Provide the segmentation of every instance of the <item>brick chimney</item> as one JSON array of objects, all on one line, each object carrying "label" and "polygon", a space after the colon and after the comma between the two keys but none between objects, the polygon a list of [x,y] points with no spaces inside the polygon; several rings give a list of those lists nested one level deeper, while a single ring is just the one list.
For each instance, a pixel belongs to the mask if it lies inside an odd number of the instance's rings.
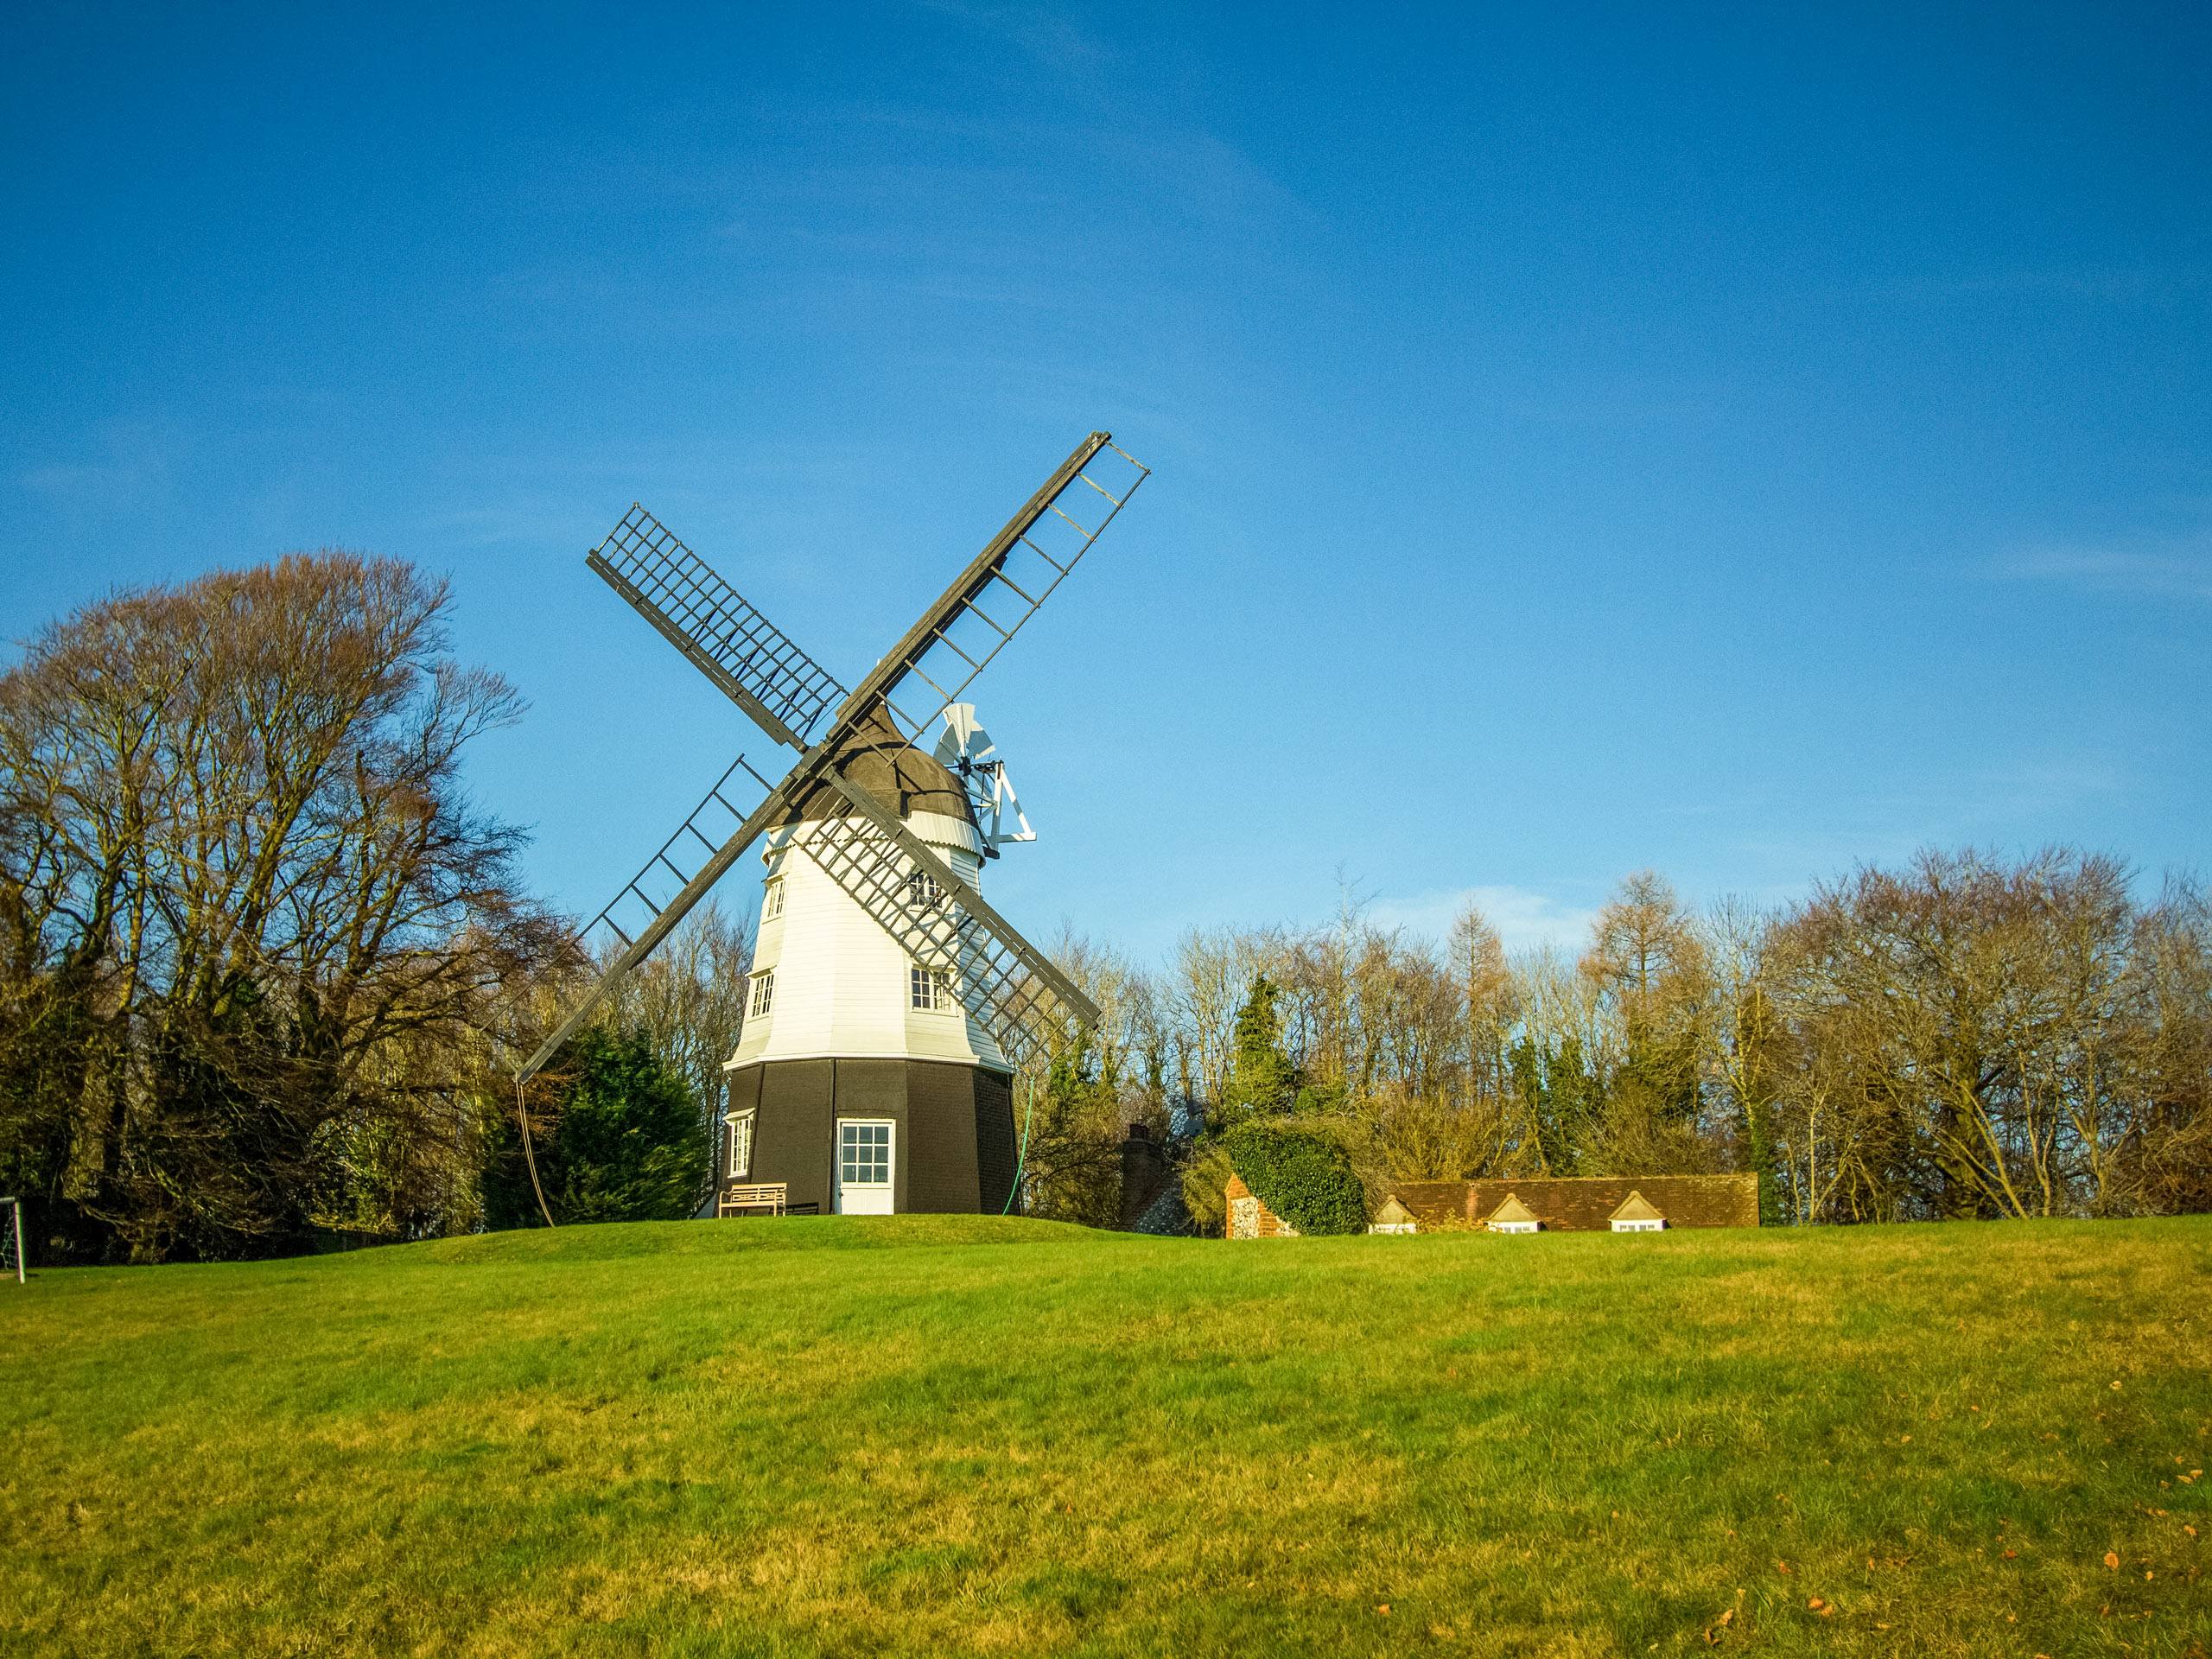
[{"label": "brick chimney", "polygon": [[1143,1122],[1130,1123],[1127,1137],[1121,1145],[1122,1186],[1119,1226],[1126,1230],[1143,1216],[1165,1184],[1167,1173],[1164,1151]]}]

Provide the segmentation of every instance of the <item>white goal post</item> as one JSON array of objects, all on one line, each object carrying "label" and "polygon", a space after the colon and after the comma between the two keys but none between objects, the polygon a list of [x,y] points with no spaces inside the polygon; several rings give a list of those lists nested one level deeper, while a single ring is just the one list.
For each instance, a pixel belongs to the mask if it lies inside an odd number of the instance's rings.
[{"label": "white goal post", "polygon": [[22,1220],[21,1200],[15,1197],[0,1197],[0,1205],[4,1205],[8,1213],[0,1220],[0,1274],[3,1274],[11,1265],[20,1284],[26,1282]]}]

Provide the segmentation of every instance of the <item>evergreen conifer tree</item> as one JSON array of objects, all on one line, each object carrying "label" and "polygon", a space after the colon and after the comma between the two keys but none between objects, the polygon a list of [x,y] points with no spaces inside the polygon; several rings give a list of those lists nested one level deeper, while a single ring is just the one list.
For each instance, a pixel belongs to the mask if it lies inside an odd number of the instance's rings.
[{"label": "evergreen conifer tree", "polygon": [[[573,1040],[558,1067],[573,1072],[550,1134],[533,1146],[538,1177],[556,1220],[563,1224],[684,1218],[692,1213],[712,1153],[701,1132],[701,1113],[686,1085],[656,1053],[642,1030],[617,1034],[595,1027]],[[531,1225],[539,1218],[514,1119],[501,1116],[484,1176],[485,1220],[493,1229]]]},{"label": "evergreen conifer tree", "polygon": [[1302,1075],[1281,1046],[1280,1018],[1275,1008],[1281,989],[1263,974],[1255,978],[1248,999],[1239,1012],[1234,1029],[1234,1051],[1230,1077],[1224,1088],[1217,1123],[1209,1126],[1219,1131],[1255,1116],[1289,1111],[1299,1100]]}]

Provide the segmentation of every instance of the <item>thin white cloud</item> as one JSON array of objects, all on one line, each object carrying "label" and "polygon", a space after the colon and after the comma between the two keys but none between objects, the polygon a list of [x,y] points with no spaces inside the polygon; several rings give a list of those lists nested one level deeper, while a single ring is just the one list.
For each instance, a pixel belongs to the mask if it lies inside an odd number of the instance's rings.
[{"label": "thin white cloud", "polygon": [[2095,591],[2212,599],[2212,534],[2156,551],[2105,547],[2045,548],[2025,550],[1993,563],[1985,573],[1993,580],[2056,583]]},{"label": "thin white cloud", "polygon": [[2212,280],[2212,271],[2202,265],[2170,263],[2115,266],[2081,265],[2069,268],[1993,270],[1940,280],[1916,280],[1817,286],[1808,292],[1842,301],[1936,302],[1965,298],[2053,297],[2115,304],[2139,304],[2146,302],[2186,300],[2201,292]]},{"label": "thin white cloud", "polygon": [[956,19],[976,32],[1007,41],[1043,66],[1079,71],[1116,60],[1122,54],[1111,45],[1082,29],[1058,9],[1039,6],[959,3],[957,0],[925,0],[922,9]]},{"label": "thin white cloud", "polygon": [[1378,899],[1368,908],[1368,919],[1377,925],[1440,940],[1448,937],[1454,920],[1471,904],[1478,907],[1497,931],[1509,952],[1547,943],[1577,949],[1586,940],[1594,910],[1563,906],[1548,896],[1515,886],[1484,886],[1429,891],[1401,899]]},{"label": "thin white cloud", "polygon": [[93,441],[102,453],[31,467],[16,474],[17,483],[57,510],[87,523],[106,518],[169,488],[186,447],[183,438],[165,423],[111,421],[98,430]]}]

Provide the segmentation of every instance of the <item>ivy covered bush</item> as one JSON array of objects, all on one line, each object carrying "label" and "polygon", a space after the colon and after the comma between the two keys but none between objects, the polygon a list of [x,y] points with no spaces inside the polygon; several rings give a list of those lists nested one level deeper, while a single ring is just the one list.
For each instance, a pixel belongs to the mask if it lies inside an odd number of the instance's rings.
[{"label": "ivy covered bush", "polygon": [[1266,1206],[1302,1236],[1355,1234],[1363,1231],[1367,1220],[1363,1187],[1343,1145],[1332,1136],[1281,1120],[1255,1119],[1235,1127],[1222,1141],[1237,1176]]}]

